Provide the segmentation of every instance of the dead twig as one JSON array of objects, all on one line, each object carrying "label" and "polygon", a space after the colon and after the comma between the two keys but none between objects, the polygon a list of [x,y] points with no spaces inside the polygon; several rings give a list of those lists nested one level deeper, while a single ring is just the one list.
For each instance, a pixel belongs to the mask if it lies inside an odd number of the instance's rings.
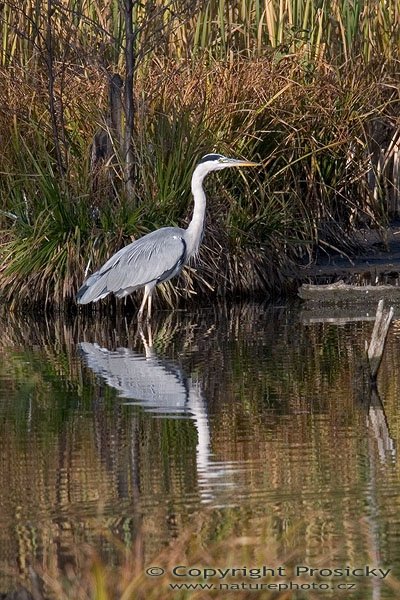
[{"label": "dead twig", "polygon": [[384,301],[382,298],[378,304],[373,332],[369,346],[366,344],[366,349],[370,370],[371,379],[374,381],[376,379],[383,355],[385,343],[392,318],[393,318],[394,310],[392,306],[386,311],[384,307]]}]

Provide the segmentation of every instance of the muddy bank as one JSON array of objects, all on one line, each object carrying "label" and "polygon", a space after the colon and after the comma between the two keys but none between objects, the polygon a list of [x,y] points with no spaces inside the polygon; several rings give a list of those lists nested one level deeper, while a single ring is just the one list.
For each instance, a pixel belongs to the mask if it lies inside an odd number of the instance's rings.
[{"label": "muddy bank", "polygon": [[384,229],[378,230],[367,229],[357,232],[354,240],[357,247],[356,253],[349,255],[342,253],[319,254],[315,262],[299,269],[299,277],[302,284],[330,284],[341,280],[346,284],[372,285],[385,284],[398,286],[400,274],[400,220]]}]

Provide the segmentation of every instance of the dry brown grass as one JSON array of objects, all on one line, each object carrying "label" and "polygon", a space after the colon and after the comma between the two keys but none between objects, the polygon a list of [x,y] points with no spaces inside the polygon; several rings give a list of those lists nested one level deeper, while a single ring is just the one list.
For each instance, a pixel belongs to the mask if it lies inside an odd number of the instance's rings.
[{"label": "dry brown grass", "polygon": [[[353,252],[352,231],[361,226],[383,226],[389,216],[399,210],[399,192],[396,181],[399,108],[393,67],[378,71],[356,59],[341,67],[325,60],[311,65],[302,52],[282,56],[272,51],[262,58],[245,58],[236,54],[225,60],[174,61],[156,56],[142,64],[136,83],[137,135],[135,142],[138,165],[134,206],[124,197],[120,172],[117,167],[117,195],[110,196],[109,186],[92,191],[89,167],[89,146],[94,134],[105,121],[107,110],[107,83],[101,66],[91,65],[82,70],[69,63],[64,68],[64,78],[56,81],[56,96],[64,109],[65,134],[64,161],[68,168],[61,181],[54,166],[50,118],[46,106],[46,76],[39,66],[32,73],[23,68],[1,71],[5,83],[1,92],[0,130],[5,141],[0,152],[2,161],[1,246],[0,293],[13,304],[59,306],[72,302],[89,260],[93,269],[99,266],[116,250],[147,231],[169,224],[187,225],[191,215],[190,176],[197,157],[212,150],[261,160],[262,169],[249,173],[223,175],[207,182],[209,204],[205,239],[196,270],[186,270],[175,293],[175,282],[161,293],[164,302],[176,303],[176,293],[188,297],[197,294],[276,295],[292,290],[299,276],[298,265],[313,260],[316,248],[329,252],[335,249],[349,253]],[[116,165],[104,165],[103,181],[109,181],[108,171]]]}]

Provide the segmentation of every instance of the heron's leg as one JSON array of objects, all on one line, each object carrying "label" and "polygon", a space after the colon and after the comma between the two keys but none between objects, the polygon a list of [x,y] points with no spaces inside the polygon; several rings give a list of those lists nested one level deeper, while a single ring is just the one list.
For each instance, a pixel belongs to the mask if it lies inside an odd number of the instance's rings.
[{"label": "heron's leg", "polygon": [[150,291],[148,295],[147,302],[147,321],[149,321],[151,317],[152,301],[152,291]]},{"label": "heron's leg", "polygon": [[149,286],[146,285],[144,289],[144,294],[142,302],[140,308],[138,312],[138,320],[141,321],[143,317],[144,310],[146,303],[148,297],[150,292]]}]

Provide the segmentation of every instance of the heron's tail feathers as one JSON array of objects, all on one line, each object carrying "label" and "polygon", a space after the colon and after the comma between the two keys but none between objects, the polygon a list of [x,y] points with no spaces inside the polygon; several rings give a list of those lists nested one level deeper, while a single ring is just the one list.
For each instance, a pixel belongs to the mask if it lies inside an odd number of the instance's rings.
[{"label": "heron's tail feathers", "polygon": [[77,296],[77,304],[86,304],[97,301],[107,296],[110,292],[107,287],[100,273],[97,272],[93,274],[86,280],[78,291]]}]

